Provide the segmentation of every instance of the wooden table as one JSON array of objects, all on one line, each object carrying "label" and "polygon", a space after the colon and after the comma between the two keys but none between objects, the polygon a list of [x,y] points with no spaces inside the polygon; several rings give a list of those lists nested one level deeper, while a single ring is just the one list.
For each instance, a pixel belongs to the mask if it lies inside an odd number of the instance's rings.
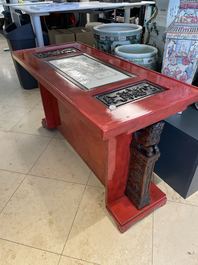
[{"label": "wooden table", "polygon": [[105,186],[106,192],[106,206],[121,232],[126,231],[131,225],[149,214],[155,209],[166,203],[166,195],[150,181],[154,165],[159,156],[159,150],[157,146],[163,126],[162,120],[177,112],[182,111],[189,105],[198,100],[198,91],[195,87],[180,82],[155,72],[125,61],[82,44],[72,43],[66,45],[45,47],[13,52],[14,59],[24,67],[38,80],[45,113],[44,126],[49,129],[57,128],[74,148]]}]

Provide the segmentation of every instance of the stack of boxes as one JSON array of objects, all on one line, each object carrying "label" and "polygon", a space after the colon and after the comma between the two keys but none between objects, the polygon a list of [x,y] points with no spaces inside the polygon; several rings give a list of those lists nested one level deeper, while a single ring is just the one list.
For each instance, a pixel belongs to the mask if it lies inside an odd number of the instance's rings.
[{"label": "stack of boxes", "polygon": [[50,44],[59,44],[69,42],[79,42],[92,46],[94,46],[94,39],[92,31],[86,28],[82,27],[73,27],[75,28],[63,29],[56,29],[48,30],[49,40],[50,40]]}]

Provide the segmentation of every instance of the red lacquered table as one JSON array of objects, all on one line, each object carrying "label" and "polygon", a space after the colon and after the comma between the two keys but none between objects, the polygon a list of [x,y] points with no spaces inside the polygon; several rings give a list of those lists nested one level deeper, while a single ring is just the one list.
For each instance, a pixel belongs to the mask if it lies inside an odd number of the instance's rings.
[{"label": "red lacquered table", "polygon": [[169,116],[183,110],[189,105],[198,100],[198,90],[194,87],[138,66],[79,43],[71,43],[65,45],[40,48],[13,52],[13,58],[34,76],[38,80],[45,114],[43,125],[49,129],[59,129],[64,136],[93,171],[104,185],[106,190],[106,206],[121,232],[126,231],[131,225],[166,203],[166,195],[150,181],[155,163],[160,154],[157,146],[163,127],[163,120]]}]

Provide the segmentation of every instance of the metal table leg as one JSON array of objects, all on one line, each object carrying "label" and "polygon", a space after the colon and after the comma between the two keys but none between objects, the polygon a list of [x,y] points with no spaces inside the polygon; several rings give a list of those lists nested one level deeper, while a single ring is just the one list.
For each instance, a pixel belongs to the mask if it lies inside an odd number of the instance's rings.
[{"label": "metal table leg", "polygon": [[36,38],[36,45],[39,47],[43,47],[44,45],[43,35],[42,30],[41,24],[40,17],[39,15],[35,15],[31,14],[30,16],[32,25]]}]

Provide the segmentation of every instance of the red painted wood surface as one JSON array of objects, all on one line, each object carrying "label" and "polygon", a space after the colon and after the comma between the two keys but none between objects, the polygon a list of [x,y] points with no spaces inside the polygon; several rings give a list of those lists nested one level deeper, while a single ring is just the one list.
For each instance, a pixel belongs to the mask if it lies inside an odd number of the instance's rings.
[{"label": "red painted wood surface", "polygon": [[[151,186],[151,204],[138,211],[124,193],[125,191],[128,173],[130,153],[130,146],[133,132],[166,118],[171,115],[183,110],[189,105],[198,100],[198,90],[194,87],[172,79],[155,72],[130,63],[82,44],[75,43],[58,46],[53,46],[13,52],[14,58],[32,74],[39,81],[45,114],[45,123],[48,128],[58,128],[106,187],[106,200],[107,208],[112,215],[121,232],[123,232],[127,229],[134,223],[150,213],[156,208],[166,203],[166,195],[158,189],[153,183]],[[42,59],[36,58],[33,54],[43,51],[52,50],[58,47],[62,48],[69,47],[74,47],[79,49],[79,53],[85,53],[102,61],[120,69],[136,75],[136,77],[114,83],[96,88],[90,91],[85,91],[58,73]],[[144,80],[149,81],[166,89],[164,92],[121,106],[116,109],[111,111],[93,96],[99,93],[132,84]]]}]

